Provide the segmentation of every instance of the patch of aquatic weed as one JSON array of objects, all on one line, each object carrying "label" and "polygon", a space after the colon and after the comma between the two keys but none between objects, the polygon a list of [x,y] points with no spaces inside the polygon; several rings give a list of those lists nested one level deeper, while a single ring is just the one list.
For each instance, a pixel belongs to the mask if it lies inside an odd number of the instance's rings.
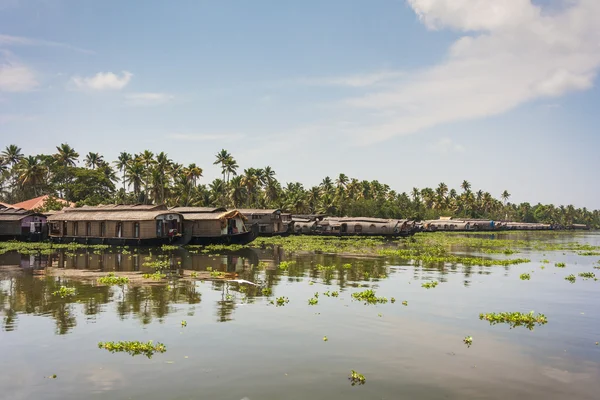
[{"label": "patch of aquatic weed", "polygon": [[368,289],[361,292],[356,292],[351,295],[353,299],[357,300],[362,301],[366,304],[376,304],[381,303],[383,304],[388,302],[388,299],[384,297],[378,297],[373,289]]},{"label": "patch of aquatic weed", "polygon": [[296,236],[282,237],[259,237],[251,244],[255,247],[272,247],[277,246],[282,248],[288,252],[305,252],[328,253],[367,254],[373,253],[376,248],[382,246],[385,242],[384,238],[376,237],[342,237],[344,238],[334,237],[306,236]]},{"label": "patch of aquatic weed", "polygon": [[144,355],[150,359],[155,353],[162,353],[166,352],[166,346],[161,343],[154,344],[151,340],[145,343],[137,341],[120,341],[118,342],[98,342],[98,348],[105,349],[112,353],[119,352],[124,352],[133,356],[140,355]]},{"label": "patch of aquatic weed", "polygon": [[543,325],[547,323],[547,319],[545,315],[541,314],[534,315],[533,310],[529,313],[513,312],[489,313],[482,313],[479,315],[479,319],[488,321],[492,325],[503,323],[508,324],[511,329],[519,326],[523,326],[532,331],[536,324],[539,326]]}]

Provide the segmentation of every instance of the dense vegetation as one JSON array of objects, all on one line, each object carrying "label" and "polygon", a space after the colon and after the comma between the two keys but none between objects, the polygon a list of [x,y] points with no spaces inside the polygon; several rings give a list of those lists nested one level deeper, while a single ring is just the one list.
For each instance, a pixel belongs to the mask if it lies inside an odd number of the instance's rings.
[{"label": "dense vegetation", "polygon": [[[332,215],[367,216],[390,218],[434,219],[442,215],[449,216],[564,224],[581,223],[600,228],[600,214],[598,210],[577,209],[571,205],[563,206],[524,203],[514,204],[509,202],[510,194],[505,190],[497,200],[488,192],[473,189],[466,179],[458,190],[449,188],[444,182],[434,188],[414,188],[409,192],[398,193],[385,184],[375,181],[359,181],[341,173],[335,180],[326,176],[319,185],[308,188],[297,182],[280,184],[272,167],[240,169],[234,158],[225,150],[221,150],[213,163],[221,169],[222,176],[209,184],[198,183],[204,170],[195,164],[185,166],[172,160],[163,152],[156,154],[146,150],[138,154],[121,153],[115,162],[109,163],[100,154],[91,152],[83,158],[83,167],[77,166],[80,155],[69,144],[60,144],[54,154],[24,155],[17,145],[8,145],[0,155],[0,201],[12,204],[44,194],[50,194],[83,205],[94,205],[102,203],[165,203],[169,205],[279,208],[295,213],[323,213]],[[50,201],[46,208],[59,209],[61,204]]]}]

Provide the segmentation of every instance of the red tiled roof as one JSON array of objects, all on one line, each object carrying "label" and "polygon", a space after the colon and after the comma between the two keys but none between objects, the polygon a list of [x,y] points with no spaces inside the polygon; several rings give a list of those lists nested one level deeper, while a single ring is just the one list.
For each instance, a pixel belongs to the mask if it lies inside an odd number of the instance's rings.
[{"label": "red tiled roof", "polygon": [[[45,202],[50,196],[48,195],[44,195],[39,197],[24,201],[13,205],[12,207],[17,208],[21,208],[31,210],[44,207]],[[75,203],[71,203],[63,199],[56,198],[57,201],[63,203],[66,207],[71,207],[75,206]]]},{"label": "red tiled roof", "polygon": [[12,208],[13,206],[9,204],[1,202],[0,203],[0,207]]}]

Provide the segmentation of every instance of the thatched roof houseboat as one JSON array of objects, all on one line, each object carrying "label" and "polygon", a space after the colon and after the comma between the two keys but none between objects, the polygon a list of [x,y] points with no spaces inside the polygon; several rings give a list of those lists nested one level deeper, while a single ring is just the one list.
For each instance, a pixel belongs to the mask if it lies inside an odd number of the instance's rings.
[{"label": "thatched roof houseboat", "polygon": [[280,209],[239,209],[237,210],[247,218],[246,226],[249,231],[254,223],[258,224],[259,234],[265,236],[278,235],[282,235],[288,232],[289,225],[291,224],[291,214],[286,213],[282,213]]},{"label": "thatched roof houseboat", "polygon": [[246,226],[247,218],[237,210],[233,210],[227,211],[223,208],[183,207],[176,207],[171,210],[182,214],[184,218],[184,228],[185,236],[190,238],[189,244],[246,244],[251,242],[257,237],[258,231],[258,224],[253,224],[248,230]]},{"label": "thatched roof houseboat", "polygon": [[404,220],[356,217],[329,217],[317,222],[315,233],[324,235],[343,236],[407,236],[414,233],[411,229],[407,229],[408,220]]},{"label": "thatched roof houseboat", "polygon": [[45,235],[46,229],[46,217],[42,214],[20,208],[10,208],[2,207],[0,210],[0,240],[14,240],[37,241],[42,240]]},{"label": "thatched roof houseboat", "polygon": [[52,241],[63,243],[73,242],[91,244],[138,245],[159,245],[168,243],[185,244],[185,240],[182,236],[183,224],[183,214],[169,210],[163,205],[102,205],[100,206],[87,206],[76,208],[67,208],[48,217],[48,222],[50,226],[49,236]]}]

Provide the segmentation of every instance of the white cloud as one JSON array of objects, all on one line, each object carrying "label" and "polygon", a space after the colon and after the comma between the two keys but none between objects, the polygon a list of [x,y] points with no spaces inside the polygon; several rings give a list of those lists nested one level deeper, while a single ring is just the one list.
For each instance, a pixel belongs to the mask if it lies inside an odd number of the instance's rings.
[{"label": "white cloud", "polygon": [[245,137],[245,134],[231,133],[224,133],[202,134],[192,134],[176,133],[172,133],[166,136],[172,140],[189,141],[217,141],[215,140],[224,141],[232,141],[241,139]]},{"label": "white cloud", "polygon": [[461,153],[465,151],[465,147],[460,144],[454,142],[449,138],[443,138],[432,144],[429,148],[430,151],[434,153],[442,154],[457,153]]},{"label": "white cloud", "polygon": [[127,71],[123,71],[120,76],[111,72],[100,72],[93,76],[88,78],[76,76],[72,78],[72,82],[77,88],[81,89],[96,90],[100,91],[105,90],[119,90],[124,88],[129,82],[133,76],[133,74]]},{"label": "white cloud", "polygon": [[145,92],[141,93],[131,93],[124,96],[127,104],[134,106],[151,106],[163,104],[168,102],[174,99],[174,96],[164,93],[160,93]]},{"label": "white cloud", "polygon": [[357,88],[375,85],[393,80],[405,76],[405,72],[395,71],[379,71],[373,73],[357,74],[338,77],[331,77],[311,79],[304,79],[299,82],[308,85],[339,86],[353,87]]},{"label": "white cloud", "polygon": [[384,140],[394,136],[409,134],[437,125],[501,114],[527,102],[539,99],[558,97],[570,92],[586,90],[592,87],[600,62],[600,0],[572,0],[562,10],[549,13],[527,0],[498,1],[478,0],[408,0],[409,4],[429,29],[448,28],[468,32],[451,46],[446,59],[438,65],[407,73],[403,79],[383,88],[366,86],[376,81],[362,80],[368,90],[364,96],[348,99],[343,103],[356,113],[356,108],[388,112],[388,116],[377,119],[368,128],[369,135],[360,135],[364,130],[356,131],[357,142],[364,144]]},{"label": "white cloud", "polygon": [[96,54],[93,51],[76,47],[65,43],[56,42],[44,40],[28,38],[27,37],[15,36],[0,34],[0,46],[39,46],[54,47],[63,48],[83,53],[90,54]]},{"label": "white cloud", "polygon": [[12,56],[12,54],[6,51],[0,51],[0,92],[23,92],[30,91],[36,88],[38,84],[34,71],[29,67],[21,63]]}]

